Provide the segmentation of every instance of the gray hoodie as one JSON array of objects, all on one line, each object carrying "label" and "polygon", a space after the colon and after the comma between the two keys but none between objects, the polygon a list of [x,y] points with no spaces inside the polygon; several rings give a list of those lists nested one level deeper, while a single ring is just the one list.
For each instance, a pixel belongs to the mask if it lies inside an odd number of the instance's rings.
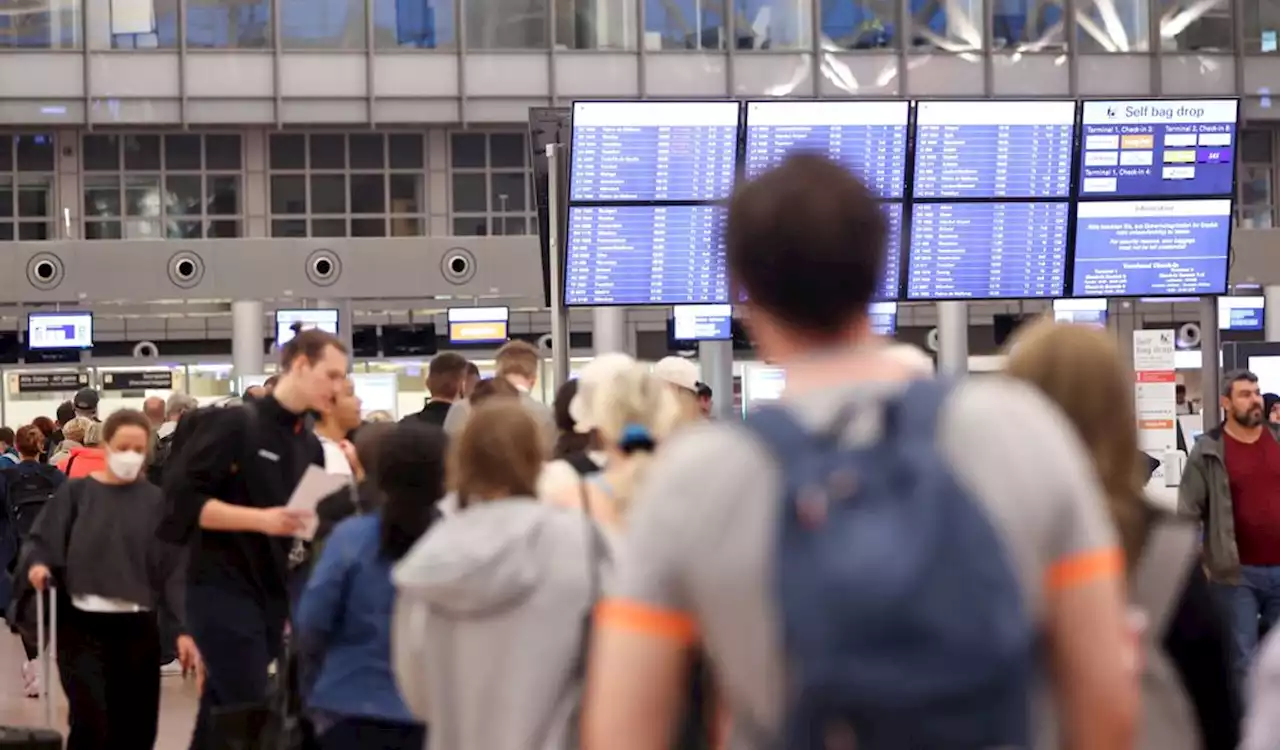
[{"label": "gray hoodie", "polygon": [[[576,746],[576,718],[580,689],[578,669],[584,624],[592,603],[588,539],[601,537],[579,511],[548,506],[529,497],[478,503],[435,525],[397,566],[392,574],[398,591],[393,633],[393,663],[401,692],[409,708],[428,724],[431,750],[567,750]],[[606,565],[603,541],[597,542],[595,557],[601,569]]]}]

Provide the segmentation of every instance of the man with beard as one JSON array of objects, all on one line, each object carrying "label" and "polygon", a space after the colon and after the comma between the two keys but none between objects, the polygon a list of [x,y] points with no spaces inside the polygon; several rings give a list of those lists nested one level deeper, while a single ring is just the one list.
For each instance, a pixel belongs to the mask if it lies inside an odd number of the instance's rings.
[{"label": "man with beard", "polygon": [[1255,373],[1241,370],[1229,373],[1223,383],[1220,400],[1226,423],[1197,440],[1187,462],[1179,490],[1179,513],[1204,523],[1204,561],[1216,594],[1220,599],[1232,626],[1233,668],[1242,686],[1262,630],[1270,629],[1280,617],[1280,427],[1265,420],[1262,396]]}]

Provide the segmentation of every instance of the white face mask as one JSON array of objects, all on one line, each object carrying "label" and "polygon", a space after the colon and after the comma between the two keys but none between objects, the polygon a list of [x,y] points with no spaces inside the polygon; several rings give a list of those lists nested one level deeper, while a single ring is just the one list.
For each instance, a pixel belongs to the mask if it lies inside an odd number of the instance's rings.
[{"label": "white face mask", "polygon": [[116,452],[108,451],[106,456],[107,465],[112,474],[118,478],[127,482],[134,481],[139,475],[145,461],[145,456],[140,453],[129,451]]}]

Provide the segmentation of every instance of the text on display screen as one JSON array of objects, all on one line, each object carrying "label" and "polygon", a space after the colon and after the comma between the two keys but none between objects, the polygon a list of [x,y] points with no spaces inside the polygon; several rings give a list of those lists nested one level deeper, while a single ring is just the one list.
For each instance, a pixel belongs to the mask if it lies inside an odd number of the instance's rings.
[{"label": "text on display screen", "polygon": [[910,103],[906,100],[874,102],[832,101],[777,101],[748,103],[746,116],[745,173],[749,180],[779,164],[788,154],[805,152],[823,155],[859,175],[876,193],[885,198],[900,198],[904,195]]},{"label": "text on display screen", "polygon": [[28,318],[27,344],[30,349],[85,349],[93,347],[93,314],[86,312],[64,313],[30,314]]},{"label": "text on display screen", "polygon": [[1265,326],[1264,314],[1265,310],[1265,298],[1261,296],[1220,296],[1218,300],[1219,329],[1224,330],[1233,330],[1240,331],[1244,330],[1263,331]]},{"label": "text on display screen", "polygon": [[874,302],[869,305],[868,314],[871,329],[874,334],[884,336],[891,336],[896,332],[897,302]]},{"label": "text on display screen", "polygon": [[888,231],[886,241],[884,269],[882,274],[881,283],[876,296],[880,300],[897,300],[900,295],[900,276],[901,272],[903,205],[896,203],[882,204],[882,209],[886,215]]},{"label": "text on display screen", "polygon": [[674,338],[679,341],[728,340],[732,339],[732,306],[728,304],[714,305],[677,305],[673,307]]}]

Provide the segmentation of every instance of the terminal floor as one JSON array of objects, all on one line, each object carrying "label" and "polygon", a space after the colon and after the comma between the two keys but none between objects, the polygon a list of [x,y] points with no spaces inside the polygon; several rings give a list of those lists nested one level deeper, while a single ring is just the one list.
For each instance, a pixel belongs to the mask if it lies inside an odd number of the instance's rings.
[{"label": "terminal floor", "polygon": [[[19,639],[10,633],[6,625],[0,622],[0,726],[42,726],[44,719],[41,701],[23,696],[21,666],[24,656]],[[162,677],[161,706],[158,738],[154,750],[185,750],[189,744],[198,699],[194,682],[175,677]],[[66,732],[66,701],[55,678],[54,700],[55,704],[55,722],[60,731]]]}]

